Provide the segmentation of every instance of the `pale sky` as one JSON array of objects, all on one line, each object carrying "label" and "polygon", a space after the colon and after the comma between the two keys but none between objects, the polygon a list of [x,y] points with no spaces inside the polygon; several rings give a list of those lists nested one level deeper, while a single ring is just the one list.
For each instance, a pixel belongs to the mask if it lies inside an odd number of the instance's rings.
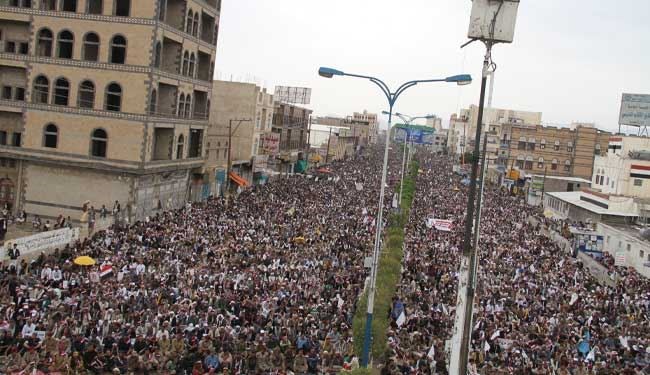
[{"label": "pale sky", "polygon": [[[403,82],[415,79],[440,78],[466,72],[474,77],[474,84],[462,88],[444,83],[417,86],[407,91],[396,104],[396,111],[412,115],[434,113],[442,117],[446,127],[451,114],[478,102],[484,46],[477,42],[461,50],[460,45],[467,41],[467,31],[471,6],[471,0],[327,0],[223,0],[216,66],[216,79],[256,81],[273,90],[275,84],[313,88],[311,108],[319,115],[348,115],[364,109],[377,113],[387,109],[387,101],[378,88],[368,81],[346,77],[322,78],[317,75],[318,66],[328,66],[348,72],[375,76],[384,80],[394,89]],[[601,0],[522,0],[519,9],[514,43],[494,46],[493,59],[497,64],[493,107],[543,112],[543,123],[568,124],[573,121],[595,122],[600,129],[616,130],[622,92],[650,94],[650,0],[607,1]]]}]

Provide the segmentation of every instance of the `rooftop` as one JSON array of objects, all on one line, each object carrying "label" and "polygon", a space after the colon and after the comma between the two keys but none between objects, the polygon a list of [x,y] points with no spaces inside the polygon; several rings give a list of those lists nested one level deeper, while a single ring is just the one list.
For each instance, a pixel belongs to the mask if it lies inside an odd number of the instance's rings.
[{"label": "rooftop", "polygon": [[545,194],[553,197],[570,204],[587,210],[596,214],[601,215],[615,216],[626,217],[636,217],[639,215],[636,213],[624,212],[607,209],[603,208],[591,203],[581,200],[582,192],[550,192]]}]

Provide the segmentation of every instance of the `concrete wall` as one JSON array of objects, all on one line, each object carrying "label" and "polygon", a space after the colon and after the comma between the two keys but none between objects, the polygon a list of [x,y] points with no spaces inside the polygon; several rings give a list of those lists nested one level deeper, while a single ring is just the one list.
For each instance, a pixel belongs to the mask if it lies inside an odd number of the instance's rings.
[{"label": "concrete wall", "polygon": [[615,258],[618,252],[625,255],[626,266],[633,268],[646,277],[650,277],[650,267],[644,265],[650,262],[650,241],[641,239],[637,236],[633,236],[625,230],[622,230],[606,224],[598,223],[598,232],[605,237],[604,250]]}]

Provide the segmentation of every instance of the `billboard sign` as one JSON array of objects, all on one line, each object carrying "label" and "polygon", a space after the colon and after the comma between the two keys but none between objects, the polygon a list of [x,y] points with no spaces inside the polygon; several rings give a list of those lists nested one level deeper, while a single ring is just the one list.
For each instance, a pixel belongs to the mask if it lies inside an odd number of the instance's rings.
[{"label": "billboard sign", "polygon": [[311,94],[312,89],[310,88],[299,87],[283,86],[276,86],[275,88],[274,99],[281,102],[293,104],[310,104]]},{"label": "billboard sign", "polygon": [[624,93],[622,96],[622,100],[619,120],[619,124],[622,125],[642,127],[650,126],[650,95],[632,94],[628,94]]},{"label": "billboard sign", "polygon": [[403,143],[405,138],[406,138],[408,142],[419,145],[433,145],[435,137],[434,138],[435,130],[436,129],[423,126],[416,126],[400,125],[396,127],[396,132],[394,138],[396,142]]},{"label": "billboard sign", "polygon": [[262,146],[264,154],[269,155],[276,155],[279,153],[280,143],[280,134],[276,133],[266,133],[261,136],[262,142]]}]

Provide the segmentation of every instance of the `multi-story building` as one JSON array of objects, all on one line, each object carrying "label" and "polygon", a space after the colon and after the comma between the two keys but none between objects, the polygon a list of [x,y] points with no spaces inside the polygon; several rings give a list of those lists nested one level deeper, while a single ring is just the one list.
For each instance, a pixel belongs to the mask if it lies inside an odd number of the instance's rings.
[{"label": "multi-story building", "polygon": [[562,128],[538,125],[534,126],[522,124],[503,124],[500,129],[501,147],[499,148],[498,163],[509,167],[514,166],[528,174],[545,174],[559,176],[570,176],[591,179],[594,163],[594,157],[607,148],[608,141],[611,134],[597,129],[592,124],[576,124],[568,128]]},{"label": "multi-story building", "polygon": [[442,126],[442,120],[441,118],[434,115],[433,117],[427,119],[426,121],[426,125],[435,129],[437,131],[435,132],[439,132],[443,129]]},{"label": "multi-story building", "polygon": [[449,154],[458,156],[464,153],[466,149],[466,144],[469,131],[469,110],[461,110],[459,115],[453,114],[450,119],[450,125],[447,134],[447,146]]},{"label": "multi-story building", "polygon": [[440,129],[435,132],[433,136],[433,144],[431,148],[434,153],[443,153],[447,151],[447,145],[448,133],[449,129]]},{"label": "multi-story building", "polygon": [[272,132],[279,135],[279,154],[277,157],[279,164],[277,168],[279,172],[293,172],[295,164],[300,160],[307,160],[306,152],[309,147],[309,127],[312,110],[291,104],[276,101],[274,107],[272,127]]},{"label": "multi-story building", "polygon": [[0,103],[0,156],[13,188],[8,195],[11,206],[45,216],[67,215],[79,219],[85,204],[112,207],[112,202],[119,201],[130,218],[140,218],[163,209],[179,207],[187,200],[191,180],[201,181],[204,143],[220,14],[220,0],[13,0],[0,7],[0,84],[3,88]]},{"label": "multi-story building", "polygon": [[[316,127],[321,128],[317,131],[329,130],[329,128],[341,128],[350,130],[351,137],[355,138],[355,146],[367,146],[371,140],[370,122],[367,120],[358,120],[351,116],[344,118],[329,116],[323,117],[312,117],[312,132]],[[319,145],[311,145],[315,147]]]},{"label": "multi-story building", "polygon": [[[274,107],[273,95],[268,93],[266,89],[250,83],[219,81],[213,81],[213,87],[210,114],[210,125],[207,135],[206,171],[209,175],[210,187],[212,194],[217,194],[222,192],[228,160],[228,155],[230,151],[231,170],[248,182],[254,182],[254,176],[255,162],[262,153],[262,143],[264,134],[271,132]],[[236,183],[243,180],[237,179]]]},{"label": "multi-story building", "polygon": [[361,113],[355,112],[352,117],[352,120],[364,123],[367,122],[368,124],[368,135],[370,144],[375,144],[377,141],[379,126],[378,118],[377,114],[369,113],[366,109]]}]

